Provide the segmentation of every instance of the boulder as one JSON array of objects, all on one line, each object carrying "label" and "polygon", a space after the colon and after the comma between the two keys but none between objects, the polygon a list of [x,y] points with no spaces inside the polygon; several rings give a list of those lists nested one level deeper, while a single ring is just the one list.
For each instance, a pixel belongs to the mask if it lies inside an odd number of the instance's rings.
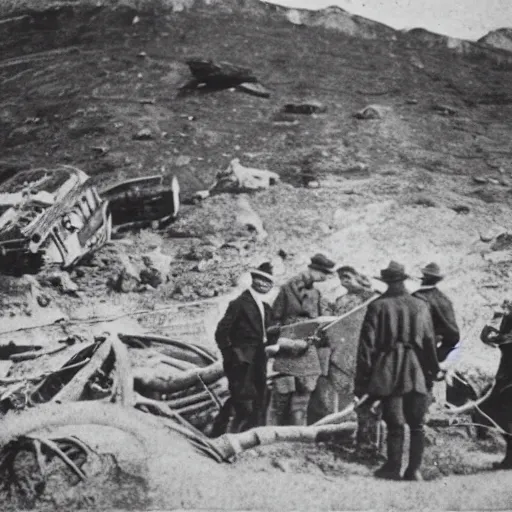
[{"label": "boulder", "polygon": [[352,115],[357,119],[380,119],[384,117],[385,113],[388,108],[381,105],[373,104],[374,105],[369,105],[365,107]]},{"label": "boulder", "polygon": [[172,260],[171,256],[161,253],[159,249],[157,249],[142,256],[142,261],[145,267],[140,272],[139,276],[141,284],[148,284],[155,288],[169,280],[169,273]]},{"label": "boulder", "polygon": [[505,232],[496,236],[490,247],[494,251],[499,251],[508,250],[512,249],[512,233]]},{"label": "boulder", "polygon": [[119,261],[121,265],[121,269],[115,278],[112,280],[111,285],[114,290],[119,292],[126,293],[136,291],[139,287],[141,283],[140,280],[140,274],[130,260],[127,255],[119,254]]},{"label": "boulder", "polygon": [[241,166],[239,159],[235,158],[230,163],[227,169],[217,174],[217,181],[210,190],[210,193],[235,192],[247,192],[265,189],[279,182],[280,178],[278,174],[271,171]]}]

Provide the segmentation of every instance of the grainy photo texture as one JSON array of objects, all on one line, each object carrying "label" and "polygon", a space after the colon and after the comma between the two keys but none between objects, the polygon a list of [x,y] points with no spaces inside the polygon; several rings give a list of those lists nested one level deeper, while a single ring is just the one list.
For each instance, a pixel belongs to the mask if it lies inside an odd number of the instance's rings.
[{"label": "grainy photo texture", "polygon": [[476,3],[464,0],[341,0],[335,1],[181,0],[0,0],[0,507],[1,511],[150,510],[310,511],[355,510],[502,510],[512,507],[512,231],[512,5],[509,0]]}]

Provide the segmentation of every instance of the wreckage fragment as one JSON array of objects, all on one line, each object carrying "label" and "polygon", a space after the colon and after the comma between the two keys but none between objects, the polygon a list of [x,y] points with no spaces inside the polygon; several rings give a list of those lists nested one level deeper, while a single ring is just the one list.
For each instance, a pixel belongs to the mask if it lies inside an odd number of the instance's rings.
[{"label": "wreckage fragment", "polygon": [[257,78],[253,74],[251,69],[232,64],[228,62],[222,62],[216,63],[211,60],[197,59],[190,59],[186,61],[194,78],[181,87],[182,91],[192,90],[204,88],[211,90],[220,90],[235,87],[239,90],[255,96],[266,98],[270,97],[270,93],[264,86],[259,83]]},{"label": "wreckage fragment", "polygon": [[70,166],[62,165],[52,169],[42,168],[19,172],[14,176],[0,184],[0,271],[6,273],[36,272],[43,263],[59,263],[64,268],[71,267],[87,254],[96,250],[110,239],[111,229],[111,217],[107,210],[108,202],[102,199],[83,171]]},{"label": "wreckage fragment", "polygon": [[159,227],[175,219],[179,211],[180,205],[180,189],[178,179],[173,177],[170,187],[163,187],[163,175],[157,175],[124,181],[102,191],[100,195],[109,201],[109,211],[112,216],[112,223],[116,230],[122,227],[141,227],[157,221]]}]

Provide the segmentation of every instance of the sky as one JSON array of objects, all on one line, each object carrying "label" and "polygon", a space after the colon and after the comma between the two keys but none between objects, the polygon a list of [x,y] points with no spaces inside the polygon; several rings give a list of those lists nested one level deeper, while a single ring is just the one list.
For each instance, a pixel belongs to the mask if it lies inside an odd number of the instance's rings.
[{"label": "sky", "polygon": [[265,1],[291,7],[318,9],[333,5],[337,5],[348,11],[385,24],[397,29],[421,27],[437,33],[467,39],[477,39],[492,30],[504,27],[512,27],[512,0],[265,0]]}]

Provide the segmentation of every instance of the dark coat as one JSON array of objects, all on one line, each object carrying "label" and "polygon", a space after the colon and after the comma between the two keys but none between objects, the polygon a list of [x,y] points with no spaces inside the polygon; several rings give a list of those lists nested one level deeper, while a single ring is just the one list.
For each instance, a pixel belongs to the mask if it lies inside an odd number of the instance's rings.
[{"label": "dark coat", "polygon": [[329,313],[328,307],[328,303],[322,299],[320,292],[312,286],[308,287],[304,275],[300,274],[282,286],[272,306],[273,319],[276,324],[285,325],[301,321],[318,317]]},{"label": "dark coat", "polygon": [[361,396],[366,393],[376,397],[397,396],[414,391],[425,394],[431,386],[433,379],[439,370],[436,354],[435,337],[430,312],[425,302],[413,297],[405,291],[395,294],[388,291],[369,304],[361,330],[356,363],[355,392],[356,396]]},{"label": "dark coat", "polygon": [[460,340],[460,334],[451,300],[441,291],[436,286],[427,286],[419,289],[412,295],[423,300],[428,303],[432,317],[435,333],[440,344],[437,348],[437,352],[439,361],[444,361],[449,353]]},{"label": "dark coat", "polygon": [[496,340],[501,352],[501,356],[499,366],[495,378],[495,384],[490,397],[481,404],[481,409],[495,420],[503,428],[512,434],[512,314],[508,314],[503,317],[499,330],[499,334]]},{"label": "dark coat", "polygon": [[[328,314],[328,303],[322,299],[320,292],[312,286],[307,286],[305,275],[300,274],[282,286],[274,302],[272,309],[273,319],[276,325],[287,325]],[[314,346],[310,346],[304,354],[296,356],[277,353],[273,367],[274,371],[287,375],[300,376],[320,376],[321,369],[317,350]]]},{"label": "dark coat", "polygon": [[[265,335],[259,308],[250,292],[247,290],[238,297],[229,303],[228,307],[215,332],[215,340],[223,356],[224,370],[228,379],[231,394],[235,400],[261,400],[266,389],[266,374]],[[272,325],[272,312],[270,306],[264,302],[265,318],[265,329]]]}]

